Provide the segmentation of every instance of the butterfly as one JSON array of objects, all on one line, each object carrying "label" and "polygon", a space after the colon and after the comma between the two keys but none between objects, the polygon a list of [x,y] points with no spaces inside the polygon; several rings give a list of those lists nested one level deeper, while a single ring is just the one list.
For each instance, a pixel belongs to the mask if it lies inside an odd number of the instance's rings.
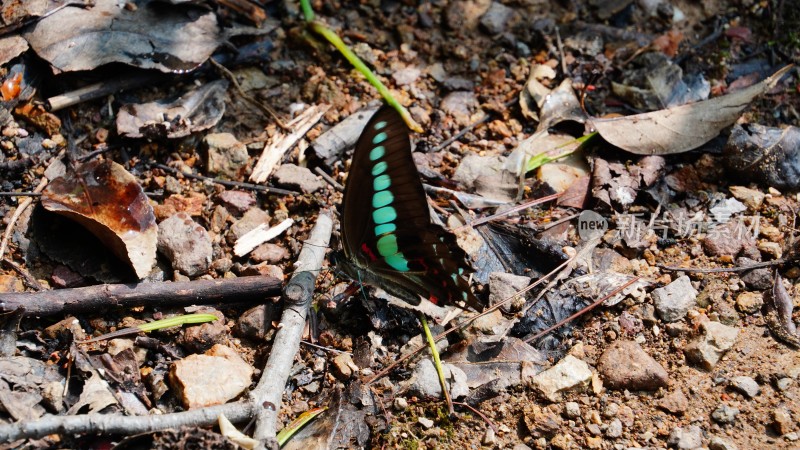
[{"label": "butterfly", "polygon": [[440,306],[454,305],[481,311],[484,305],[472,292],[464,275],[473,271],[466,260],[466,253],[457,245],[455,236],[431,221],[428,205],[418,171],[412,157],[409,129],[395,108],[384,105],[371,118],[357,141],[345,188],[340,217],[343,254],[336,258],[337,266],[353,279],[382,288],[389,293],[413,305],[418,305],[423,297]]}]

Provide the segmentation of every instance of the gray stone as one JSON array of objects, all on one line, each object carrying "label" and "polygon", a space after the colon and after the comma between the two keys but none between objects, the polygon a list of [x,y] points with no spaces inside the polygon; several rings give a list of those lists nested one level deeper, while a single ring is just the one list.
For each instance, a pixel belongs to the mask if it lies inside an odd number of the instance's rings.
[{"label": "gray stone", "polygon": [[425,417],[419,417],[418,419],[418,423],[424,427],[424,428],[429,429],[433,427],[434,425],[434,421]]},{"label": "gray stone", "polygon": [[788,390],[792,385],[795,381],[790,378],[786,377],[782,378],[780,378],[776,383],[776,387],[779,391],[784,392]]},{"label": "gray stone", "polygon": [[690,307],[695,303],[698,293],[691,284],[690,279],[685,275],[680,277],[668,285],[653,291],[652,296],[657,311],[661,319],[666,322],[674,322],[683,319],[686,315]]},{"label": "gray stone", "polygon": [[188,214],[180,212],[163,221],[159,225],[157,249],[170,261],[173,269],[177,270],[190,277],[201,275],[208,271],[211,261],[213,252],[211,239],[207,231],[200,225],[193,221]]},{"label": "gray stone", "polygon": [[580,405],[576,402],[567,402],[565,405],[564,413],[567,418],[571,419],[575,419],[580,417],[581,412]]},{"label": "gray stone", "polygon": [[791,412],[785,409],[781,408],[773,411],[773,427],[780,435],[784,435],[793,431],[796,426],[795,422],[792,418]]},{"label": "gray stone", "polygon": [[414,67],[407,67],[392,72],[392,76],[397,86],[403,86],[413,84],[418,79],[421,74],[421,72],[418,68]]},{"label": "gray stone", "polygon": [[629,390],[635,391],[642,390],[656,390],[667,385],[668,381],[668,375],[665,369],[642,349],[635,341],[617,341],[607,348],[598,360],[597,369],[604,379],[604,385],[610,389]]},{"label": "gray stone", "polygon": [[688,360],[701,367],[707,370],[711,370],[721,358],[734,344],[738,335],[739,329],[724,325],[718,322],[705,322],[701,324],[701,335],[687,345],[684,351]]},{"label": "gray stone", "polygon": [[731,443],[724,439],[717,436],[715,436],[710,439],[709,446],[709,450],[739,450],[735,444]]},{"label": "gray stone", "polygon": [[213,133],[207,135],[204,139],[204,145],[206,149],[206,165],[207,173],[212,176],[219,176],[235,180],[241,178],[248,163],[249,157],[246,146],[240,142],[231,133]]},{"label": "gray stone", "polygon": [[686,427],[677,427],[671,432],[668,438],[668,444],[680,450],[692,450],[702,446],[702,430],[699,426],[694,425]]},{"label": "gray stone", "polygon": [[712,412],[711,416],[714,421],[721,424],[734,424],[736,416],[740,413],[739,409],[722,404]]},{"label": "gray stone", "polygon": [[[410,380],[409,393],[423,397],[435,397],[437,398],[442,396],[441,385],[432,359],[423,359],[417,365]],[[466,396],[469,392],[469,388],[467,384],[467,376],[462,370],[450,364],[442,363],[442,367],[446,381],[448,385],[451,397],[455,399]]]},{"label": "gray stone", "polygon": [[290,189],[299,190],[304,193],[312,193],[322,189],[325,185],[312,171],[307,168],[298,166],[293,164],[283,164],[274,171],[273,178],[276,185]]},{"label": "gray stone", "polygon": [[613,419],[609,424],[605,432],[606,436],[613,438],[617,438],[622,436],[623,429],[621,421],[618,419]]},{"label": "gray stone", "polygon": [[[492,272],[489,276],[489,303],[493,305],[506,300],[514,295],[520,290],[528,286],[531,282],[531,277],[520,276],[503,272]],[[514,308],[518,300],[524,305],[525,299],[523,294],[509,304],[513,311],[519,310]]]},{"label": "gray stone", "polygon": [[730,379],[730,386],[747,397],[752,398],[760,393],[760,387],[756,381],[752,378],[747,376],[738,376]]},{"label": "gray stone", "polygon": [[560,400],[562,393],[569,391],[586,387],[590,382],[592,377],[592,373],[588,365],[583,361],[570,355],[566,355],[562,360],[552,367],[538,374],[531,378],[530,383],[531,387],[540,393],[547,399],[552,402],[556,402]]},{"label": "gray stone", "polygon": [[393,402],[393,406],[395,410],[399,411],[403,411],[407,409],[408,407],[408,401],[403,397],[396,397]]},{"label": "gray stone", "polygon": [[507,24],[514,14],[514,10],[497,1],[493,1],[490,7],[480,19],[480,25],[490,34],[499,34],[506,30]]}]

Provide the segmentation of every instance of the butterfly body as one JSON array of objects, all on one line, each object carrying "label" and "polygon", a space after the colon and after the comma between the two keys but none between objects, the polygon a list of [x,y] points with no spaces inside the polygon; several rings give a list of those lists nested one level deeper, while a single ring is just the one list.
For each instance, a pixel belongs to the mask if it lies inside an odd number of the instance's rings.
[{"label": "butterfly body", "polygon": [[476,310],[482,309],[482,303],[470,292],[469,285],[462,275],[471,271],[466,261],[466,254],[458,247],[454,236],[431,222],[426,197],[412,157],[408,129],[399,114],[392,108],[384,106],[370,119],[356,145],[343,199],[341,221],[343,252],[337,259],[337,265],[349,276],[364,283],[381,287],[391,294],[411,304],[419,304],[421,296],[440,305],[466,305]]}]

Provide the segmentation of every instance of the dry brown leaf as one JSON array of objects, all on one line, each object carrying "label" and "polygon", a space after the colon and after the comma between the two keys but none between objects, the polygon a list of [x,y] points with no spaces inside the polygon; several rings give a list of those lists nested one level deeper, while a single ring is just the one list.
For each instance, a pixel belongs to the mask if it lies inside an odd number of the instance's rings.
[{"label": "dry brown leaf", "polygon": [[76,173],[70,173],[51,182],[43,193],[41,203],[48,210],[69,218],[79,223],[104,243],[118,258],[129,263],[140,279],[148,275],[156,260],[157,227],[152,207],[137,180],[119,164],[111,161],[92,161],[79,167]]},{"label": "dry brown leaf", "polygon": [[759,83],[737,92],[708,100],[647,113],[608,119],[591,118],[587,123],[608,142],[631,153],[645,155],[662,155],[679,153],[695,149],[717,136],[721,130],[733,124],[753,99],[772,88],[794,66],[790,65],[781,69],[771,76]]}]

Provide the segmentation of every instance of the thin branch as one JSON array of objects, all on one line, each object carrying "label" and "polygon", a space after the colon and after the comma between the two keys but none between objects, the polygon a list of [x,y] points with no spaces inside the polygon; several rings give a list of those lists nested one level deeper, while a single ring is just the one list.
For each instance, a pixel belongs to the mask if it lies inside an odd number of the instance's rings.
[{"label": "thin branch", "polygon": [[248,183],[232,181],[222,180],[186,172],[173,168],[163,164],[155,164],[152,166],[163,170],[189,178],[204,181],[209,181],[213,183],[228,187],[247,189],[273,194],[292,196],[302,195],[301,193],[294,191],[271,187]]},{"label": "thin branch", "polygon": [[118,414],[94,414],[59,416],[46,415],[39,419],[31,421],[24,421],[8,424],[0,424],[0,442],[12,442],[24,438],[36,439],[55,433],[67,435],[82,433],[130,435],[185,426],[212,426],[216,424],[219,416],[223,414],[232,422],[243,422],[251,417],[255,408],[248,400],[203,408],[183,412],[157,415],[137,416],[129,416]]},{"label": "thin branch", "polygon": [[104,285],[27,293],[0,293],[0,312],[12,311],[24,305],[26,316],[43,316],[67,313],[79,313],[103,311],[113,307],[131,308],[136,306],[208,304],[230,301],[256,301],[280,295],[281,280],[267,277],[255,276],[230,279],[208,280],[200,280],[185,282],[143,283]]},{"label": "thin branch", "polygon": [[753,269],[770,267],[783,264],[788,261],[785,259],[778,259],[776,260],[756,263],[744,266],[736,266],[729,268],[688,268],[658,264],[655,266],[664,270],[673,271],[681,271],[689,273],[714,273],[737,272],[748,271]]},{"label": "thin branch", "polygon": [[299,255],[294,274],[284,290],[285,307],[280,322],[281,326],[276,333],[271,352],[257,386],[250,394],[251,402],[257,406],[256,414],[256,424],[253,437],[260,442],[258,449],[267,448],[267,440],[270,446],[274,446],[277,430],[277,420],[283,392],[292,368],[294,359],[299,349],[308,311],[313,294],[316,279],[321,269],[332,231],[333,221],[329,213],[325,212],[319,215],[315,226]]}]

